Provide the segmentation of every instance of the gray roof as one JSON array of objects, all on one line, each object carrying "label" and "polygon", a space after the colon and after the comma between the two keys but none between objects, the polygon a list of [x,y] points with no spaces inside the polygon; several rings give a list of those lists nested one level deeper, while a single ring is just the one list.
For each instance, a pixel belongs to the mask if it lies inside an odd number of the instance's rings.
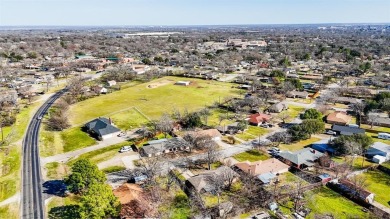
[{"label": "gray roof", "polygon": [[314,161],[323,156],[323,153],[320,152],[316,150],[309,148],[304,148],[300,150],[295,152],[285,151],[281,152],[279,155],[283,158],[290,161],[295,164],[298,165],[304,164],[308,166],[312,166]]},{"label": "gray roof", "polygon": [[390,145],[389,145],[385,143],[380,142],[376,142],[369,148],[373,148],[380,151],[384,152],[388,154],[390,154]]},{"label": "gray roof", "polygon": [[188,180],[198,192],[202,190],[203,189],[207,192],[209,192],[213,190],[212,184],[211,186],[208,179],[208,177],[209,177],[213,175],[218,175],[222,174],[226,171],[230,172],[232,174],[237,177],[240,176],[230,168],[226,166],[221,166],[214,170],[209,170],[197,175],[190,178]]},{"label": "gray roof", "polygon": [[269,107],[269,110],[276,112],[279,112],[286,108],[287,108],[286,104],[285,104],[281,102],[277,103],[276,103]]},{"label": "gray roof", "polygon": [[175,137],[177,138],[166,139],[162,139],[150,141],[145,145],[142,148],[143,151],[147,154],[153,154],[160,153],[166,150],[168,150],[172,148],[175,148],[187,146],[188,143],[183,139],[179,137]]},{"label": "gray roof", "polygon": [[354,134],[364,134],[365,132],[365,130],[357,127],[344,126],[338,125],[333,125],[332,128],[333,131],[344,132],[348,132]]},{"label": "gray roof", "polygon": [[119,129],[114,126],[110,124],[110,120],[106,118],[97,118],[85,124],[85,127],[94,132],[100,136],[103,136],[109,134],[115,133],[120,131],[120,129]]}]

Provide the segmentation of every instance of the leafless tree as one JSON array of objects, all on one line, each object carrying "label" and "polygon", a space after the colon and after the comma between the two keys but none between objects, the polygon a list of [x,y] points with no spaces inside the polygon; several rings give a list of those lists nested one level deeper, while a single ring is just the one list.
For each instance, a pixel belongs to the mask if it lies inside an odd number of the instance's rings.
[{"label": "leafless tree", "polygon": [[272,142],[278,143],[277,144],[278,147],[282,142],[285,143],[289,143],[291,140],[291,135],[286,131],[282,131],[284,132],[277,132],[267,138],[269,140]]},{"label": "leafless tree", "polygon": [[378,121],[380,118],[378,114],[368,113],[367,122],[370,124],[371,128],[370,126],[371,130],[375,124],[376,125]]},{"label": "leafless tree", "polygon": [[161,117],[159,121],[156,123],[157,127],[157,130],[162,131],[160,132],[164,133],[164,137],[166,138],[167,136],[172,130],[174,126],[174,122],[173,121],[169,115],[164,113]]},{"label": "leafless tree", "polygon": [[220,155],[219,150],[218,152],[218,147],[215,142],[211,141],[207,141],[209,142],[205,142],[204,146],[205,150],[205,153],[204,158],[208,166],[208,170],[211,170],[211,164],[215,162],[219,159]]},{"label": "leafless tree", "polygon": [[358,121],[359,127],[360,125],[362,121],[362,119],[361,121],[363,114],[364,116],[364,110],[366,106],[367,105],[363,102],[358,103],[354,104],[352,106],[353,111],[355,112],[359,119],[358,120]]},{"label": "leafless tree", "polygon": [[70,95],[75,99],[79,99],[78,98],[81,94],[82,96],[84,83],[82,79],[78,77],[77,77],[70,79],[68,83],[68,87]]},{"label": "leafless tree", "polygon": [[279,113],[278,118],[282,120],[283,123],[285,123],[287,119],[291,118],[290,117],[290,113],[286,111],[282,111],[284,112]]}]

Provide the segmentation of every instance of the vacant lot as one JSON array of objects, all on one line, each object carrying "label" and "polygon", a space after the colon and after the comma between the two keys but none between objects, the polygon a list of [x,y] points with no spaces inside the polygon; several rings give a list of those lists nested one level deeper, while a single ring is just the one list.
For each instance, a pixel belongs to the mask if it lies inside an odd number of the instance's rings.
[{"label": "vacant lot", "polygon": [[368,184],[367,189],[371,192],[375,194],[375,201],[379,202],[380,203],[389,208],[390,206],[390,198],[389,194],[390,186],[390,175],[389,175],[378,170],[374,170],[376,171],[369,171],[365,173],[362,174],[365,178]]},{"label": "vacant lot", "polygon": [[265,128],[263,128],[255,126],[248,126],[248,129],[247,129],[242,133],[236,135],[236,137],[242,140],[248,141],[249,140],[257,138],[266,134],[270,131]]},{"label": "vacant lot", "polygon": [[[228,96],[238,96],[238,91],[232,88],[232,84],[212,81],[208,81],[193,79],[187,79],[194,83],[189,86],[182,86],[174,85],[174,82],[185,79],[177,77],[165,77],[145,84],[141,84],[109,94],[86,100],[76,104],[70,108],[71,122],[75,126],[84,124],[84,123],[97,117],[111,115],[115,118],[117,113],[121,114],[128,109],[136,108],[145,116],[149,118],[156,119],[160,117],[163,112],[170,112],[174,109],[182,110],[187,109],[190,111],[196,110],[223,99]],[[160,81],[167,81],[168,79],[169,83],[153,88],[148,88],[148,86],[158,83]],[[124,124],[120,121],[113,121],[119,124]],[[133,119],[130,115],[126,119]],[[136,118],[135,121],[140,120]]]}]

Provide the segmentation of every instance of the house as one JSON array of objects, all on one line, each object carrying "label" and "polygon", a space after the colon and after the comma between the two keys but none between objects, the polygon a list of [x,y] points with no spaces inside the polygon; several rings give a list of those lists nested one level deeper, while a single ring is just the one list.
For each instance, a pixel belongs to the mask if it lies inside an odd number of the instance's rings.
[{"label": "house", "polygon": [[289,92],[288,92],[286,96],[292,98],[296,98],[307,99],[309,95],[309,93],[305,91],[291,91]]},{"label": "house", "polygon": [[110,80],[112,81],[108,81],[107,83],[109,87],[114,86],[118,83],[114,80]]},{"label": "house", "polygon": [[221,133],[216,129],[206,129],[208,130],[204,130],[196,132],[196,135],[199,136],[207,136],[211,137],[212,140],[217,141],[221,141],[221,137],[222,137]]},{"label": "house", "polygon": [[327,123],[331,124],[342,125],[344,126],[350,123],[352,119],[352,117],[346,114],[348,113],[345,112],[337,111],[332,113],[331,113],[326,117]]},{"label": "house", "polygon": [[346,97],[336,97],[331,99],[336,103],[347,104],[347,105],[352,104],[356,104],[361,102],[361,100],[356,98]]},{"label": "house", "polygon": [[250,162],[249,161],[239,162],[235,164],[235,167],[246,173],[247,173],[253,176],[261,175],[265,173],[280,174],[287,172],[289,168],[289,166],[275,158],[273,158],[266,160],[262,161]]},{"label": "house", "polygon": [[384,158],[377,157],[376,159],[383,160],[383,159],[386,161],[390,160],[390,145],[380,142],[375,142],[373,145],[368,148],[366,152],[366,156],[369,157],[380,156]]},{"label": "house", "polygon": [[178,81],[174,84],[176,85],[187,86],[189,86],[191,82],[189,81]]},{"label": "house", "polygon": [[166,139],[162,139],[150,141],[146,144],[140,149],[140,154],[143,156],[148,157],[157,156],[168,153],[173,153],[179,151],[183,151],[189,149],[187,142],[183,139],[179,137],[175,137],[177,138]]},{"label": "house", "polygon": [[226,126],[219,126],[215,128],[221,133],[227,133],[234,134],[238,132],[240,128],[239,127],[239,123],[237,122],[235,122]]},{"label": "house", "polygon": [[325,173],[322,174],[318,176],[317,177],[318,181],[323,183],[324,184],[325,184],[330,181],[332,180],[332,178],[329,174]]},{"label": "house", "polygon": [[91,89],[91,91],[95,92],[97,94],[106,94],[108,92],[107,88],[104,87],[100,85],[95,85],[97,86],[92,86]]},{"label": "house", "polygon": [[97,118],[85,124],[84,126],[87,131],[87,132],[96,137],[100,140],[104,140],[112,137],[120,133],[120,129],[119,129],[113,125],[113,123],[111,119],[103,118]]},{"label": "house", "polygon": [[277,103],[276,103],[272,105],[268,108],[268,112],[273,113],[279,113],[283,111],[283,110],[287,110],[288,108],[288,107],[285,103],[279,102]]},{"label": "house", "polygon": [[234,176],[234,181],[238,179],[239,175],[230,168],[226,166],[222,166],[214,170],[209,170],[192,177],[187,180],[186,183],[187,188],[189,188],[193,189],[199,193],[212,192],[214,188],[213,187],[210,183],[209,180],[213,175],[230,175]]},{"label": "house", "polygon": [[344,179],[338,180],[337,179],[331,181],[332,183],[337,185],[339,189],[343,190],[343,191],[348,193],[351,197],[354,197],[358,199],[367,203],[372,204],[374,200],[374,194],[360,187],[349,181]]},{"label": "house", "polygon": [[364,134],[365,132],[365,130],[358,127],[345,126],[337,125],[332,125],[332,131],[335,131],[337,134],[342,135],[349,135],[360,134]]},{"label": "house", "polygon": [[304,148],[300,150],[295,152],[285,151],[280,152],[279,155],[286,164],[293,166],[299,169],[313,166],[315,162],[316,161],[321,157],[324,155],[324,154],[314,149],[310,148]]},{"label": "house", "polygon": [[324,153],[333,154],[335,152],[334,147],[333,149],[329,143],[331,141],[328,139],[323,139],[311,144],[311,148],[321,152]]},{"label": "house", "polygon": [[270,122],[271,118],[271,115],[260,113],[255,113],[257,114],[253,114],[248,117],[248,119],[247,119],[250,125],[258,126],[265,122]]}]

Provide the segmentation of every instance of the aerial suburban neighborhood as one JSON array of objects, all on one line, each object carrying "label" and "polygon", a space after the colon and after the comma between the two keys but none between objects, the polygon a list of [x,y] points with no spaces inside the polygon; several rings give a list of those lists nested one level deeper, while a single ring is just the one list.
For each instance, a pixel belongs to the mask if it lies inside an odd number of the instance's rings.
[{"label": "aerial suburban neighborhood", "polygon": [[133,27],[92,27],[2,28],[0,20],[0,218],[200,218],[279,218],[283,219],[390,218],[390,26],[385,24],[257,25]]}]

